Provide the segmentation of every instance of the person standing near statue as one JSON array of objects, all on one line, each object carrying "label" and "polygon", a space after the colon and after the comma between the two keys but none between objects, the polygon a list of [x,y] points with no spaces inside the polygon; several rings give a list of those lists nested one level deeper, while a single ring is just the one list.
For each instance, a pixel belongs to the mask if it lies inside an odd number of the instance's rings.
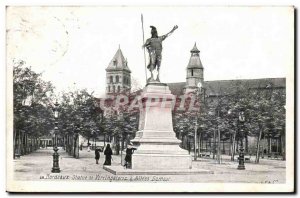
[{"label": "person standing near statue", "polygon": [[112,151],[110,147],[110,144],[107,144],[105,151],[104,150],[105,160],[104,165],[111,165],[112,155]]},{"label": "person standing near statue", "polygon": [[156,27],[152,26],[150,26],[151,30],[151,38],[147,39],[144,45],[143,44],[144,49],[146,46],[149,56],[149,63],[147,67],[150,71],[151,73],[151,77],[147,80],[148,82],[155,81],[154,77],[153,76],[153,72],[156,68],[157,72],[157,76],[156,81],[160,82],[159,77],[159,72],[161,63],[162,55],[162,41],[163,41],[177,29],[178,27],[179,26],[175,25],[172,30],[168,33],[162,36],[158,36],[158,33]]},{"label": "person standing near statue", "polygon": [[127,146],[125,160],[125,164],[124,166],[127,170],[127,168],[131,168],[132,166],[132,154],[135,152],[133,151],[137,149],[135,147],[134,149],[132,143],[129,143]]},{"label": "person standing near statue", "polygon": [[96,163],[97,165],[100,158],[100,149],[96,148],[95,151],[95,157]]}]

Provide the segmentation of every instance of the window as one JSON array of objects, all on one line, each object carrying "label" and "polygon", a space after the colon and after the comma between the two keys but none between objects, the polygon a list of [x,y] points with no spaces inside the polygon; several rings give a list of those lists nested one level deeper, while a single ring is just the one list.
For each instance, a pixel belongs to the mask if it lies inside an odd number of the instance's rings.
[{"label": "window", "polygon": [[191,76],[193,76],[193,72],[194,73],[192,68],[191,71]]},{"label": "window", "polygon": [[110,86],[108,86],[108,92],[111,92]]},{"label": "window", "polygon": [[115,93],[115,86],[113,84],[113,93]]},{"label": "window", "polygon": [[113,63],[114,66],[117,66],[117,60],[114,60]]},{"label": "window", "polygon": [[113,83],[113,78],[114,77],[110,76],[110,83]]},{"label": "window", "polygon": [[119,76],[116,76],[116,83],[119,83]]},{"label": "window", "polygon": [[118,86],[118,90],[117,88],[118,94],[120,91],[120,86]]}]

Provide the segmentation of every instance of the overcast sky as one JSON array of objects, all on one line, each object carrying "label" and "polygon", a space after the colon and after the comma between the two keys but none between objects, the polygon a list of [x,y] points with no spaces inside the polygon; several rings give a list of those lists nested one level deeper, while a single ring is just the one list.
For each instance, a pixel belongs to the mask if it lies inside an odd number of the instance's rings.
[{"label": "overcast sky", "polygon": [[160,80],[164,82],[184,82],[186,75],[186,69],[190,56],[190,51],[196,41],[200,53],[200,57],[204,67],[204,80],[211,80],[286,77],[288,68],[293,67],[293,9],[285,7],[159,7],[9,7],[7,11],[7,62],[10,63],[13,58],[25,60],[36,72],[43,72],[43,78],[52,82],[58,91],[79,88],[86,88],[90,91],[95,91],[96,96],[102,96],[105,92],[105,70],[120,45],[122,52],[128,60],[128,64],[132,72],[132,78],[140,82],[144,87],[145,79],[144,57],[142,47],[143,42],[142,37],[141,12],[144,16],[145,39],[150,37],[150,25],[156,26],[159,35],[166,34],[175,24],[179,27],[163,44],[163,53]]}]

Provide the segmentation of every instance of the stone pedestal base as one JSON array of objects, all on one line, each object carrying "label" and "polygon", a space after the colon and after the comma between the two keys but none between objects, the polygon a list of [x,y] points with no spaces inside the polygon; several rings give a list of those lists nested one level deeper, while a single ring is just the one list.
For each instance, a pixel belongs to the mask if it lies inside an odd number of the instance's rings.
[{"label": "stone pedestal base", "polygon": [[191,156],[187,155],[174,155],[168,154],[170,155],[160,154],[134,154],[132,158],[133,163],[132,165],[132,169],[135,170],[147,169],[156,170],[172,170],[191,169],[192,167],[191,162],[192,164],[192,160]]},{"label": "stone pedestal base", "polygon": [[209,174],[214,174],[214,172],[209,170],[199,169],[177,169],[167,170],[149,169],[145,170],[145,169],[140,170],[126,169],[125,169],[121,166],[103,166],[103,169],[115,175],[158,175],[182,175]]},{"label": "stone pedestal base", "polygon": [[186,150],[180,148],[179,145],[181,141],[177,139],[173,130],[172,115],[172,108],[174,100],[174,97],[171,93],[167,85],[162,83],[148,83],[141,96],[141,101],[143,108],[140,112],[139,130],[136,134],[136,138],[131,141],[137,148],[137,149],[132,156],[132,170],[177,170],[192,169],[192,159]]}]

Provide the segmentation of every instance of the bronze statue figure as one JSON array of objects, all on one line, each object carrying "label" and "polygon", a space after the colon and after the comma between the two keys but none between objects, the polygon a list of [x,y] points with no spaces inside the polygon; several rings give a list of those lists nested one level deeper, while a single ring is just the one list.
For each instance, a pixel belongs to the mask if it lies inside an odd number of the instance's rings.
[{"label": "bronze statue figure", "polygon": [[175,25],[172,30],[168,33],[162,36],[158,36],[158,34],[155,26],[150,26],[151,30],[151,38],[147,39],[143,47],[146,47],[149,54],[149,63],[147,67],[150,71],[151,72],[151,76],[148,80],[148,82],[155,81],[153,76],[153,72],[156,68],[157,70],[157,76],[156,81],[160,82],[159,77],[159,72],[161,63],[162,55],[162,41],[164,40],[175,31],[178,27],[179,26]]}]

